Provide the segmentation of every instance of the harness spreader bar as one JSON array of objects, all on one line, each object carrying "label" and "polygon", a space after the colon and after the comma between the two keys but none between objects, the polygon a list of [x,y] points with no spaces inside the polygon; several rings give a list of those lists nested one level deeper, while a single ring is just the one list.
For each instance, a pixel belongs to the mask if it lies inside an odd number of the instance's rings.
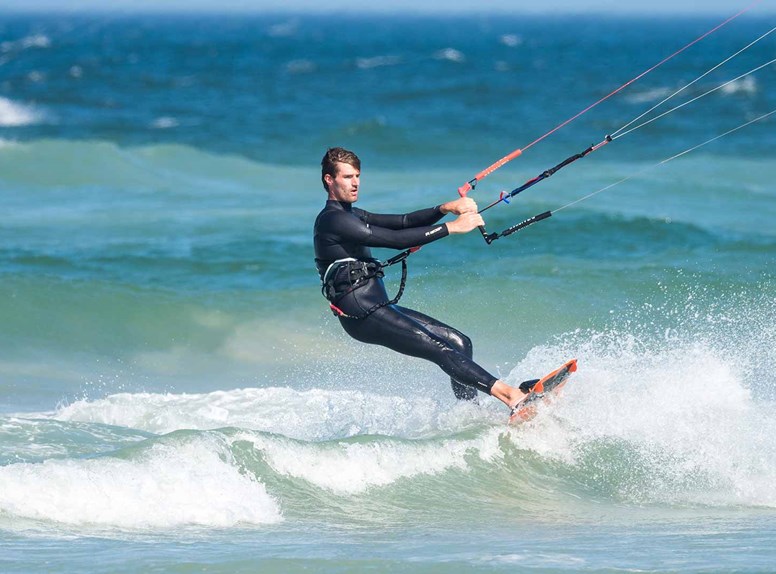
[{"label": "harness spreader bar", "polygon": [[[398,263],[402,263],[402,269],[399,289],[396,295],[393,299],[383,302],[374,305],[359,315],[350,315],[339,308],[336,304],[345,295],[361,286],[365,285],[365,281],[361,283],[342,295],[334,301],[330,301],[329,307],[335,316],[342,318],[363,320],[376,311],[383,307],[396,304],[402,296],[406,285],[407,273],[407,267],[406,260],[408,256],[422,248],[419,246],[415,246],[407,249],[383,262],[377,262],[378,266],[374,276],[382,277],[384,268]],[[326,282],[321,286],[325,297]]]}]

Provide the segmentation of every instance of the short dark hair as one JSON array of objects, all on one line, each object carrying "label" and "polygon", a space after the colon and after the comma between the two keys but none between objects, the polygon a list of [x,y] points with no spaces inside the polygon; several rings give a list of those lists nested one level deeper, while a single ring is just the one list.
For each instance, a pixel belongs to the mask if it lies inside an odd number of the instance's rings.
[{"label": "short dark hair", "polygon": [[345,163],[350,165],[360,171],[361,167],[360,159],[355,153],[341,147],[334,147],[328,149],[323,157],[321,164],[322,169],[321,178],[324,187],[328,193],[328,187],[323,177],[327,174],[336,177],[337,168],[336,163]]}]

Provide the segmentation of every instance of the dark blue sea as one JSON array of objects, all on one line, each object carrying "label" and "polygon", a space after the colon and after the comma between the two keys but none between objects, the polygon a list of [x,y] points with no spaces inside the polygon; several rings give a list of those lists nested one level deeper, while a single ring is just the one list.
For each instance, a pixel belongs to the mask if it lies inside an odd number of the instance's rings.
[{"label": "dark blue sea", "polygon": [[[511,572],[773,573],[776,551],[776,114],[776,33],[776,17],[753,10],[675,56],[539,142],[486,178],[469,194],[482,206],[624,126],[685,86],[684,90],[631,127],[687,102],[683,107],[620,137],[484,215],[491,232],[550,209],[554,216],[488,246],[477,232],[432,243],[409,259],[410,277],[402,303],[451,323],[473,338],[477,361],[512,384],[541,374],[576,356],[580,366],[561,399],[525,426],[507,427],[504,405],[484,395],[477,405],[456,403],[444,374],[436,366],[349,340],[321,297],[312,253],[311,226],[325,199],[318,162],[329,145],[351,148],[362,158],[360,208],[397,214],[455,199],[458,187],[510,151],[526,146],[716,26],[723,18],[605,18],[594,16],[467,15],[458,17],[263,15],[0,14],[0,569],[4,572],[428,573]],[[398,270],[387,275],[388,291],[398,289]]]}]

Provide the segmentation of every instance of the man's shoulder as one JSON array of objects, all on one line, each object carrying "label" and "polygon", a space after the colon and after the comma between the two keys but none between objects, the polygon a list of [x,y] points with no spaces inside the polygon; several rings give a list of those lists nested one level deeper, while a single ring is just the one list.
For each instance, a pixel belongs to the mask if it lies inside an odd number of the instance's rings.
[{"label": "man's shoulder", "polygon": [[367,212],[357,208],[353,208],[349,210],[338,209],[328,205],[321,210],[316,219],[315,225],[317,230],[329,229],[333,231],[360,225],[364,222]]},{"label": "man's shoulder", "polygon": [[359,208],[353,207],[349,210],[334,207],[330,205],[326,205],[319,213],[316,220],[329,219],[349,219],[347,220],[358,219],[363,220],[371,214],[365,210]]}]

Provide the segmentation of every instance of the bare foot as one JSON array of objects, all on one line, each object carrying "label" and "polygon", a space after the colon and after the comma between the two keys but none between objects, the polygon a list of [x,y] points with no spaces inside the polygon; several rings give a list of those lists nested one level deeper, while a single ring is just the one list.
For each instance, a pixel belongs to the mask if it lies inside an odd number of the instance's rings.
[{"label": "bare foot", "polygon": [[525,393],[518,388],[515,388],[505,384],[501,380],[497,380],[494,384],[491,390],[491,395],[505,403],[510,409],[514,409],[514,407],[528,397],[528,393]]}]

